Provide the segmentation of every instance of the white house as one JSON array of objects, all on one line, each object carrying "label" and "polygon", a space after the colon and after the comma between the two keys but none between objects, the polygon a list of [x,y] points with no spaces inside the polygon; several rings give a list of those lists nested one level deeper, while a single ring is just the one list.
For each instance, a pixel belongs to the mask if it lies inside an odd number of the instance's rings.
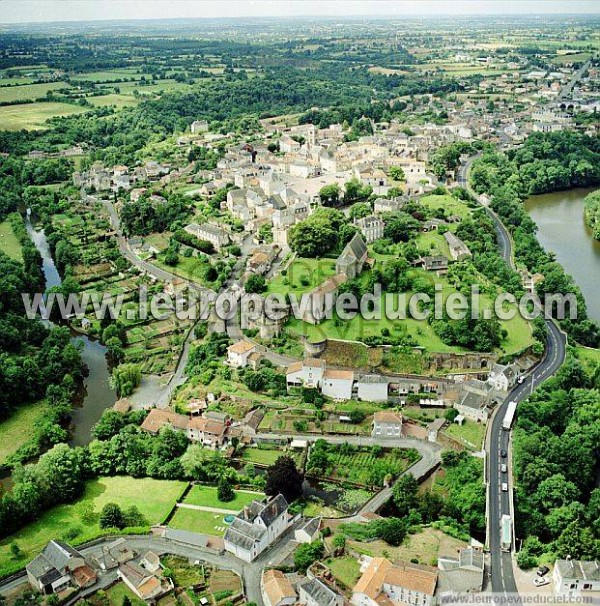
[{"label": "white house", "polygon": [[379,606],[383,603],[406,604],[417,606],[432,606],[435,602],[435,593],[438,580],[438,571],[434,568],[406,563],[394,564],[383,558],[373,558],[354,587],[351,601],[354,606]]},{"label": "white house", "polygon": [[310,543],[314,541],[319,537],[321,518],[317,517],[318,518],[306,518],[299,527],[298,526],[294,532],[294,540],[300,543]]},{"label": "white house", "polygon": [[325,361],[313,358],[309,358],[303,361],[290,364],[286,373],[286,380],[288,388],[303,386],[309,388],[320,388],[325,370]]},{"label": "white house", "polygon": [[197,134],[207,132],[209,129],[209,125],[207,121],[205,120],[197,120],[191,123],[191,133],[193,134]]},{"label": "white house", "polygon": [[360,375],[357,381],[357,398],[359,401],[376,402],[388,402],[388,380],[384,377],[380,375]]},{"label": "white house", "polygon": [[324,396],[338,400],[350,400],[352,397],[352,393],[354,381],[354,372],[343,370],[327,369],[323,374],[321,386],[321,391]]},{"label": "white house", "polygon": [[363,235],[365,242],[368,244],[384,237],[384,232],[385,224],[383,220],[373,215],[370,215],[357,220],[356,224]]},{"label": "white house", "polygon": [[214,248],[218,251],[229,243],[229,235],[222,229],[220,227],[208,224],[199,225],[195,223],[191,223],[184,228],[186,232],[197,237],[198,239],[207,241],[212,243]]},{"label": "white house", "polygon": [[288,504],[283,496],[280,494],[274,497],[260,501],[253,501],[249,506],[245,506],[225,532],[224,539],[225,550],[246,562],[251,562],[274,542],[289,526],[292,519],[288,513]]},{"label": "white house", "polygon": [[256,351],[257,346],[253,343],[246,340],[241,340],[228,347],[227,352],[227,364],[234,368],[242,368],[247,366],[248,362],[248,358],[252,353]]},{"label": "white house", "polygon": [[385,410],[383,411],[379,411],[374,414],[373,422],[372,437],[387,438],[401,437],[402,421],[402,415],[400,412],[389,410]]},{"label": "white house", "polygon": [[554,590],[557,595],[574,596],[587,596],[592,593],[597,594],[600,590],[600,565],[597,560],[591,561],[572,560],[558,560],[555,562],[553,575],[554,581]]},{"label": "white house", "polygon": [[317,578],[313,578],[299,585],[299,603],[305,606],[343,606],[344,602],[344,598]]},{"label": "white house", "polygon": [[296,602],[297,595],[291,583],[284,573],[278,570],[271,569],[263,571],[261,579],[261,593],[266,606],[290,606]]},{"label": "white house", "polygon": [[487,382],[494,390],[507,392],[515,382],[518,375],[518,368],[513,365],[506,365],[494,364],[491,369],[488,377]]}]

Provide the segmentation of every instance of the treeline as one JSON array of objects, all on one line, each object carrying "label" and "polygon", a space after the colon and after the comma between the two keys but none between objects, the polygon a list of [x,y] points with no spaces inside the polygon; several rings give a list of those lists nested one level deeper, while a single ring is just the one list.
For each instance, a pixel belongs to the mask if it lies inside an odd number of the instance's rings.
[{"label": "treeline", "polygon": [[191,214],[192,208],[191,199],[179,194],[168,194],[168,200],[155,202],[147,194],[143,194],[136,202],[128,202],[123,205],[120,212],[120,218],[123,231],[127,236],[143,236],[157,232],[161,233],[168,229],[174,231],[182,227],[184,221]]},{"label": "treeline", "polygon": [[542,273],[545,279],[538,284],[537,291],[543,301],[547,294],[560,293],[571,293],[577,297],[577,318],[560,321],[562,326],[574,340],[583,345],[597,348],[600,344],[600,325],[588,319],[586,305],[580,290],[571,277],[565,273],[561,265],[554,261],[554,257],[543,249],[536,237],[537,226],[524,210],[523,201],[528,195],[576,187],[600,185],[600,140],[569,131],[549,134],[535,134],[528,138],[522,147],[508,155],[488,150],[474,164],[470,176],[472,185],[477,192],[490,194],[492,199],[491,206],[498,214],[511,233],[515,244],[515,256],[518,263],[525,266],[531,273]]},{"label": "treeline", "polygon": [[596,240],[600,240],[600,189],[586,196],[584,202],[585,206],[584,211],[586,224],[592,231],[593,236]]},{"label": "treeline", "polygon": [[547,381],[527,401],[520,403],[514,437],[514,466],[516,481],[516,535],[525,540],[517,559],[520,566],[527,568],[535,566],[542,555],[564,558],[568,557],[592,560],[600,558],[600,490],[597,486],[600,438],[600,365],[586,373],[578,359],[571,353],[566,363],[555,377]]}]

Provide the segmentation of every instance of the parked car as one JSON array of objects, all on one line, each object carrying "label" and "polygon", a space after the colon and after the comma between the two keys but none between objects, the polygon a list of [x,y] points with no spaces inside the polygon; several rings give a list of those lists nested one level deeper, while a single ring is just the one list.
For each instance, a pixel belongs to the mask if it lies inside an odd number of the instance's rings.
[{"label": "parked car", "polygon": [[507,473],[507,466],[506,464],[502,464],[500,469],[501,469],[502,474],[503,473]]},{"label": "parked car", "polygon": [[537,587],[541,587],[549,584],[550,582],[549,578],[543,577],[537,577],[535,578],[534,579],[534,585]]},{"label": "parked car", "polygon": [[526,377],[522,375],[518,377],[517,382],[519,385],[523,383],[524,382]]},{"label": "parked car", "polygon": [[508,492],[508,483],[504,482],[501,484],[501,488],[503,490],[501,491]]},{"label": "parked car", "polygon": [[500,452],[500,456],[503,458],[506,458],[507,456],[507,451],[504,449],[503,448]]},{"label": "parked car", "polygon": [[541,577],[545,576],[549,571],[549,567],[545,566],[542,566],[538,568],[537,573],[538,576]]}]

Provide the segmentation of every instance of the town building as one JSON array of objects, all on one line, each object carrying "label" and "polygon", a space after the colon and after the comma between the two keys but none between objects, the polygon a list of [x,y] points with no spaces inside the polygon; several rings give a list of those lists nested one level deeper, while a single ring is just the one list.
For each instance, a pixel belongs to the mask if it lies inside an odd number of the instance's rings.
[{"label": "town building", "polygon": [[388,560],[383,558],[373,558],[368,565],[353,590],[351,602],[355,606],[385,606],[391,604],[404,604],[418,606],[432,606],[435,602],[435,594],[438,581],[438,571],[434,568],[407,563],[393,564]]},{"label": "town building", "polygon": [[229,243],[229,235],[220,227],[210,224],[206,224],[200,225],[195,223],[191,223],[184,228],[185,231],[198,238],[198,239],[210,242],[217,251],[219,251]]},{"label": "town building", "polygon": [[321,387],[326,366],[325,361],[314,358],[308,358],[303,361],[295,362],[289,365],[286,374],[286,381],[288,389],[296,387],[303,387],[317,389]]},{"label": "town building", "polygon": [[444,237],[448,244],[451,257],[454,261],[461,261],[472,256],[471,252],[465,243],[453,233],[449,231],[444,233]]},{"label": "town building", "polygon": [[280,535],[288,529],[293,518],[288,514],[288,504],[283,495],[279,495],[260,501],[254,501],[239,513],[225,532],[224,541],[225,550],[246,562],[251,562],[261,553],[269,547]]},{"label": "town building", "polygon": [[572,559],[568,560],[560,559],[555,561],[553,574],[554,586],[554,590],[557,595],[572,596],[572,597],[589,596],[600,592],[600,564],[597,560],[587,561]]},{"label": "town building", "polygon": [[372,437],[379,438],[398,438],[401,436],[402,424],[402,414],[399,412],[391,410],[386,410],[382,411],[378,411],[374,414],[373,421]]},{"label": "town building", "polygon": [[346,246],[341,254],[336,261],[336,273],[344,275],[348,279],[354,279],[360,274],[367,259],[368,253],[367,247],[363,239],[360,234],[356,234]]},{"label": "town building", "polygon": [[469,547],[459,550],[458,558],[442,556],[438,558],[439,579],[438,586],[438,595],[442,596],[447,595],[461,595],[467,593],[477,593],[482,591],[484,578],[484,554],[481,549],[474,547]]},{"label": "town building", "polygon": [[368,244],[384,237],[384,232],[385,224],[383,220],[373,215],[370,215],[357,220],[355,223],[363,235],[364,241]]},{"label": "town building", "polygon": [[300,543],[310,543],[318,539],[320,535],[320,528],[321,520],[320,516],[315,518],[307,518],[294,530],[294,540]]},{"label": "town building", "polygon": [[248,366],[248,359],[251,354],[255,352],[257,348],[256,344],[246,340],[241,340],[228,347],[227,352],[227,358],[226,363],[233,368],[242,368]]},{"label": "town building", "polygon": [[306,606],[343,606],[344,602],[344,598],[318,578],[313,578],[299,585],[299,604]]},{"label": "town building", "polygon": [[35,590],[45,595],[58,593],[71,586],[81,589],[93,585],[96,581],[96,574],[87,563],[83,555],[66,543],[58,540],[51,540],[40,554],[26,566],[27,577],[30,584]]},{"label": "town building", "polygon": [[388,387],[389,383],[387,378],[380,375],[366,374],[360,374],[356,384],[356,398],[358,401],[377,402],[387,402],[389,397],[388,392]]},{"label": "town building", "polygon": [[117,575],[137,597],[149,603],[154,603],[161,597],[173,590],[174,586],[170,578],[157,574],[157,571],[150,571],[139,565],[134,562],[128,562],[119,566]]},{"label": "town building", "polygon": [[270,570],[264,570],[261,577],[261,593],[266,606],[290,606],[296,602],[297,595],[291,583],[282,571],[272,569]]},{"label": "town building", "polygon": [[490,386],[486,383],[475,379],[464,382],[462,386],[462,393],[458,402],[454,403],[454,407],[462,415],[466,418],[479,423],[487,423],[492,410],[493,404],[490,394]]},{"label": "town building", "polygon": [[337,400],[352,400],[354,380],[354,372],[347,370],[326,369],[323,375],[321,386],[321,393],[325,396]]}]

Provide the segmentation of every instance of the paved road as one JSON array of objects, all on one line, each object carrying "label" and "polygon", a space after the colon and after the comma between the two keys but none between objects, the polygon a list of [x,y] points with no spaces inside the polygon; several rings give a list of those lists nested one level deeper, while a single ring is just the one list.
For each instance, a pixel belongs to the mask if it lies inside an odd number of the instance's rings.
[{"label": "paved road", "polygon": [[[531,370],[522,384],[515,386],[501,405],[497,409],[488,427],[487,446],[487,469],[488,499],[487,503],[488,535],[488,544],[491,555],[491,584],[493,593],[518,593],[513,572],[511,553],[501,552],[500,519],[505,514],[515,518],[512,508],[512,488],[509,474],[504,474],[499,470],[503,460],[500,453],[505,450],[510,458],[510,431],[502,430],[502,423],[509,401],[520,402],[525,399],[540,385],[562,366],[566,355],[566,336],[552,320],[546,320],[548,335],[544,355],[540,363]],[[490,208],[485,210],[493,221],[496,229],[498,246],[503,257],[512,269],[515,269],[511,237],[501,220]],[[468,183],[468,173],[473,162],[479,156],[473,156],[460,166],[458,177],[459,184],[473,195],[477,196]],[[505,492],[500,489],[503,482],[509,483],[509,491]]]},{"label": "paved road", "polygon": [[562,88],[557,98],[558,101],[562,101],[571,95],[575,86],[579,80],[583,77],[584,73],[588,70],[592,63],[592,59],[589,59],[573,76],[571,80]]}]

